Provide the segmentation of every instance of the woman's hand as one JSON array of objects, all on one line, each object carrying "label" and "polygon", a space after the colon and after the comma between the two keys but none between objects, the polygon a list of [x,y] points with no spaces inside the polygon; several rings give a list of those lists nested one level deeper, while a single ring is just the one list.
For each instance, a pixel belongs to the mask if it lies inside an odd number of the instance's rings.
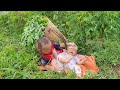
[{"label": "woman's hand", "polygon": [[86,60],[86,56],[80,55],[78,55],[80,59],[81,60],[77,63],[80,64],[84,64],[85,60]]},{"label": "woman's hand", "polygon": [[53,57],[56,58],[57,58],[58,53],[57,52],[54,48],[53,53]]},{"label": "woman's hand", "polygon": [[81,57],[81,61],[85,61],[86,60],[86,56],[85,55],[82,59]]},{"label": "woman's hand", "polygon": [[79,61],[77,64],[80,64],[78,65],[83,64],[84,64],[84,60]]}]

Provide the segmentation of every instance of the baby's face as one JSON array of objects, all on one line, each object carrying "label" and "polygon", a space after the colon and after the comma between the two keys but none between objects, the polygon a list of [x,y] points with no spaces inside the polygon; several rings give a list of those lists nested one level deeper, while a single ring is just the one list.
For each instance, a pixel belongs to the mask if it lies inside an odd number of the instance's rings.
[{"label": "baby's face", "polygon": [[52,43],[50,42],[47,44],[42,44],[42,48],[40,49],[42,53],[47,54],[49,54],[52,48]]},{"label": "baby's face", "polygon": [[77,50],[73,47],[70,47],[67,49],[67,53],[73,56],[75,56],[77,54]]}]

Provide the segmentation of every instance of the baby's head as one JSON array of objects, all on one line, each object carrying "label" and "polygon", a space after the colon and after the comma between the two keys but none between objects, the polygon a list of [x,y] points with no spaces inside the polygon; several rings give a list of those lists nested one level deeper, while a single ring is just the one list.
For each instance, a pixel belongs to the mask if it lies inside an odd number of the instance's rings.
[{"label": "baby's head", "polygon": [[43,37],[39,39],[38,42],[38,49],[39,49],[41,53],[48,54],[50,51],[52,47],[52,44],[50,40],[46,37]]},{"label": "baby's head", "polygon": [[67,53],[73,56],[75,56],[77,53],[77,49],[78,51],[77,45],[75,46],[67,46]]}]

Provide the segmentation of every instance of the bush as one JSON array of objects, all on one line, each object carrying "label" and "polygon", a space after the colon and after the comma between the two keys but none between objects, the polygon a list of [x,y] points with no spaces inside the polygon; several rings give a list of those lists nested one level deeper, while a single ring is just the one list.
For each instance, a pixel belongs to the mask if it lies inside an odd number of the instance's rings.
[{"label": "bush", "polygon": [[[82,54],[91,55],[95,56],[96,62],[100,69],[100,73],[99,73],[93,77],[90,77],[89,73],[85,78],[118,78],[114,72],[111,66],[116,65],[120,59],[120,29],[119,31],[120,25],[119,27],[120,19],[120,12],[115,12],[97,11],[82,11],[84,12],[78,11],[43,11],[39,12],[39,11],[32,12],[32,11],[28,12],[24,11],[9,11],[8,13],[4,14],[0,13],[0,66],[0,78],[16,78],[14,79],[23,78],[64,78],[75,78],[74,74],[72,73],[71,73],[67,75],[62,75],[51,71],[45,72],[41,72],[37,67],[40,62],[36,59],[39,58],[39,52],[38,54],[34,46],[34,43],[35,45],[37,39],[43,35],[42,29],[43,30],[44,29],[46,25],[42,25],[42,17],[41,19],[38,17],[44,16],[49,18],[58,28],[65,36],[68,40],[70,42],[75,42],[78,46],[78,53]],[[24,45],[22,45],[22,42],[24,42]]]},{"label": "bush", "polygon": [[22,35],[22,40],[24,45],[26,46],[30,46],[30,45],[34,47],[36,41],[43,35],[43,31],[47,25],[48,23],[48,19],[45,17],[44,17],[37,15],[38,16],[33,16],[32,19],[27,22],[24,28],[24,31]]},{"label": "bush", "polygon": [[92,53],[90,54],[96,57],[96,60],[99,66],[102,66],[103,64],[108,65],[116,65],[117,63],[120,59],[119,56],[120,58],[120,43],[117,41],[105,40],[104,47],[104,48],[98,46],[101,44],[98,43],[97,45],[97,42],[95,46],[93,46],[93,49],[97,49]]}]

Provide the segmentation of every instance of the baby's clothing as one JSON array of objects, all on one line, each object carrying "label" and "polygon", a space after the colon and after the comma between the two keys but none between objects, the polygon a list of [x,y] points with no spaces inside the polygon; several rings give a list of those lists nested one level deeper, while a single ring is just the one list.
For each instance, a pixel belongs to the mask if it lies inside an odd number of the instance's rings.
[{"label": "baby's clothing", "polygon": [[63,52],[61,53],[57,56],[57,64],[56,65],[59,71],[60,69],[60,71],[63,70],[65,68],[71,69],[71,70],[77,74],[80,74],[81,72],[81,68],[77,65],[76,65],[78,61],[79,63],[80,59],[76,56],[75,56],[67,63],[61,63],[60,58],[63,56],[67,58],[69,58],[71,56],[65,52]]}]

